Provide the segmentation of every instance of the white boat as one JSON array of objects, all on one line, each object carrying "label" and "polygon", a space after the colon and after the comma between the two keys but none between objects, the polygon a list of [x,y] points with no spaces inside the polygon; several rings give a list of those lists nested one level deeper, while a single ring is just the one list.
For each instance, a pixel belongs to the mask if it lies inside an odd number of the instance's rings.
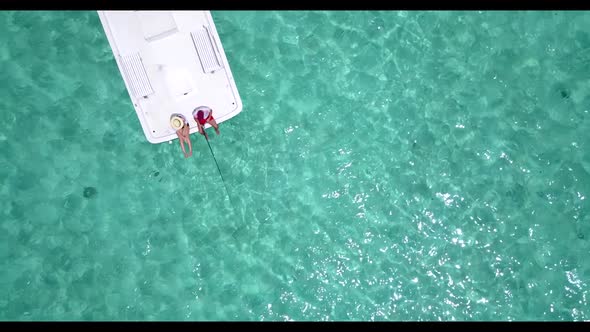
[{"label": "white boat", "polygon": [[[213,111],[213,116],[219,124],[235,116],[242,111],[242,103],[222,45],[210,12],[206,11],[98,11],[99,17],[145,135],[148,141],[154,144],[173,140],[177,138],[175,131],[170,125],[170,114],[179,113],[188,118],[192,133],[199,131],[191,113],[198,106],[209,106]],[[207,123],[205,128],[211,127]]]}]

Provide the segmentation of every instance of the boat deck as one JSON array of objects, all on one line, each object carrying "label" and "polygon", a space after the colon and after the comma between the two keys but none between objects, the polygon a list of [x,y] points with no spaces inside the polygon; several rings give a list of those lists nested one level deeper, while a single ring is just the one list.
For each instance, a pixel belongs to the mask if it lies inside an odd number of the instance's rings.
[{"label": "boat deck", "polygon": [[208,106],[213,109],[213,114],[218,124],[226,121],[242,111],[242,103],[218,34],[209,11],[99,11],[99,16],[115,58],[147,140],[155,144],[177,139],[174,129],[170,128],[169,119],[172,113],[181,113],[188,119],[191,126],[191,133],[197,132],[196,124],[192,117],[192,110],[199,106]]}]

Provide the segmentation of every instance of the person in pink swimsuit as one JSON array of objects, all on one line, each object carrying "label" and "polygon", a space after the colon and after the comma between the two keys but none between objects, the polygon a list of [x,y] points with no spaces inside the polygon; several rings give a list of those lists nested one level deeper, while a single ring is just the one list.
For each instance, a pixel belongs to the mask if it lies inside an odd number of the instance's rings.
[{"label": "person in pink swimsuit", "polygon": [[208,136],[204,129],[204,124],[209,123],[215,130],[217,135],[220,134],[218,125],[212,115],[213,110],[206,106],[200,106],[195,108],[192,114],[197,124],[199,132],[206,137],[208,141]]}]

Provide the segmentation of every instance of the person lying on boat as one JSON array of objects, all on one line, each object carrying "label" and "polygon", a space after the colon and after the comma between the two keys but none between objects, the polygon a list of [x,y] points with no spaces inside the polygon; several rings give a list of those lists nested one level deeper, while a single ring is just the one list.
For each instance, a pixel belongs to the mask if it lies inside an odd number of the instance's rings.
[{"label": "person lying on boat", "polygon": [[204,124],[209,123],[213,127],[218,135],[220,134],[218,125],[212,115],[213,110],[206,106],[200,106],[195,108],[192,114],[197,124],[199,132],[206,137],[208,141],[208,136],[204,129]]},{"label": "person lying on boat", "polygon": [[[181,146],[181,148],[184,154],[185,158],[192,156],[192,145],[190,139],[190,127],[188,122],[185,117],[181,114],[172,114],[170,119],[170,123],[173,129],[175,129]],[[189,147],[189,152],[187,153],[184,145],[185,141]]]}]

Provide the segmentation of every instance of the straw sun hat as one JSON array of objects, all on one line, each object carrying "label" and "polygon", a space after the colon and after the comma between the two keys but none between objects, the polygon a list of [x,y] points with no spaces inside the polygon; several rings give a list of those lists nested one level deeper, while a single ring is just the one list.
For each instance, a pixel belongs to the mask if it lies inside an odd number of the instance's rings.
[{"label": "straw sun hat", "polygon": [[170,123],[171,127],[175,130],[177,130],[181,129],[184,125],[185,121],[183,116],[179,114],[172,114],[170,118]]}]

